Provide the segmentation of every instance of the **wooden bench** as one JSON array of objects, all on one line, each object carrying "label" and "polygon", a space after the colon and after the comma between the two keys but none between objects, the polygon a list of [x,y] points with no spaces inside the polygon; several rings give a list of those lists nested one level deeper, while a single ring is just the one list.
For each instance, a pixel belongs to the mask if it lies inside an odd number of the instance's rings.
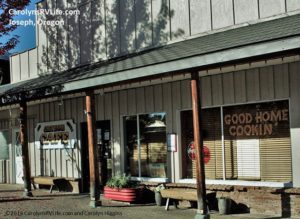
[{"label": "wooden bench", "polygon": [[52,193],[53,188],[55,185],[59,192],[59,188],[58,184],[59,182],[60,181],[65,179],[62,177],[57,177],[43,176],[39,176],[37,177],[32,177],[31,181],[33,185],[34,189],[36,189],[36,184],[41,185],[49,185],[50,187],[50,188],[49,192]]},{"label": "wooden bench", "polygon": [[169,206],[171,200],[172,201],[176,209],[177,208],[177,204],[176,202],[177,200],[184,201],[182,200],[193,201],[197,201],[197,193],[196,189],[176,188],[170,188],[162,190],[161,189],[161,194],[162,198],[167,198],[166,207],[165,205],[165,210],[169,210]]}]

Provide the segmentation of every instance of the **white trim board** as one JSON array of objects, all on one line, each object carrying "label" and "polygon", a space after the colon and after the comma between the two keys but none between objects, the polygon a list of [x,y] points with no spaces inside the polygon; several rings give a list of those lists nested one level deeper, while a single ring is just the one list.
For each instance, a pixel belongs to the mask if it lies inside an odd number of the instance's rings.
[{"label": "white trim board", "polygon": [[[291,182],[274,182],[256,181],[252,181],[234,180],[205,180],[207,186],[208,185],[223,185],[242,186],[247,186],[266,187],[280,187],[278,188],[284,187],[288,187],[288,188],[293,186]],[[187,183],[196,184],[196,179],[181,179],[180,178],[179,183]]]}]

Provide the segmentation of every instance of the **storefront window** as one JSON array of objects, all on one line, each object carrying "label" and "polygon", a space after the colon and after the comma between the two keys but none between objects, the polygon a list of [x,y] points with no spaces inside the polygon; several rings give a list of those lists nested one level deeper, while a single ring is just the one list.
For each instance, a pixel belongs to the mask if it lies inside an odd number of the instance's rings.
[{"label": "storefront window", "polygon": [[[202,110],[202,127],[203,147],[206,179],[234,179],[251,180],[274,181],[284,181],[286,182],[291,180],[291,149],[289,119],[289,106],[288,101],[277,101],[270,102],[230,106]],[[192,111],[181,111],[181,134],[183,178],[195,178],[196,175],[193,142],[193,130]],[[222,124],[223,119],[223,128]]]},{"label": "storefront window", "polygon": [[8,131],[0,131],[0,160],[7,160],[9,159],[9,155],[8,140]]},{"label": "storefront window", "polygon": [[125,126],[125,141],[126,161],[127,173],[132,176],[139,177],[166,178],[166,167],[167,153],[166,134],[165,113],[154,113],[152,114],[148,114],[133,116],[128,116],[124,118]]},{"label": "storefront window", "polygon": [[[222,178],[222,154],[221,131],[221,125],[220,108],[214,108],[212,109],[206,109],[202,110],[202,117],[201,121],[202,127],[204,151],[205,173],[207,178],[211,179]],[[181,130],[182,160],[183,178],[196,178],[196,170],[195,149],[193,143],[193,129],[192,110],[186,111],[181,111]]]}]

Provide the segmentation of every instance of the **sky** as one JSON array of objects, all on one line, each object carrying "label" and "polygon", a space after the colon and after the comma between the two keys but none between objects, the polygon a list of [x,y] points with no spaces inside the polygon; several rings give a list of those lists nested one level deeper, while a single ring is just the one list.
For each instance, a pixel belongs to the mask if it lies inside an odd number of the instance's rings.
[{"label": "sky", "polygon": [[[19,37],[19,42],[13,50],[9,51],[9,53],[18,53],[35,47],[36,45],[35,26],[31,25],[29,26],[18,26],[16,30],[9,34],[12,35],[18,35]],[[19,15],[14,18],[14,20],[27,20],[31,19],[31,20],[35,21],[35,15],[27,16],[29,15]],[[35,8],[35,3],[41,1],[39,0],[31,0],[31,3],[27,7],[28,10],[34,10]],[[0,39],[0,42],[6,42],[9,37],[10,36],[7,36]]]}]

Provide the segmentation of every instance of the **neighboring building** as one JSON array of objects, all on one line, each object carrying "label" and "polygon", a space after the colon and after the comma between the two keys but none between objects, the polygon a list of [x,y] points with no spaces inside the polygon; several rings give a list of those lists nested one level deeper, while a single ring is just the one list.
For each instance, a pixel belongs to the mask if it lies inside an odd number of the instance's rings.
[{"label": "neighboring building", "polygon": [[[37,4],[38,8],[80,9],[80,16],[61,17],[57,16],[37,17],[37,21],[66,21],[61,25],[53,27],[37,25],[37,48],[11,56],[11,85],[0,88],[1,96],[0,127],[5,149],[8,153],[0,167],[0,181],[10,183],[22,183],[22,168],[18,146],[18,102],[26,99],[28,106],[29,147],[31,176],[48,175],[80,179],[85,190],[89,180],[86,121],[84,95],[87,90],[95,89],[97,143],[105,160],[106,177],[120,173],[131,174],[133,179],[149,182],[195,183],[195,173],[190,84],[191,72],[198,72],[202,107],[206,181],[209,188],[228,195],[238,203],[246,204],[252,212],[285,214],[285,196],[290,199],[291,215],[300,215],[299,208],[294,205],[298,199],[300,183],[300,78],[300,1],[288,0],[140,0],[79,1],[75,3],[48,0]],[[167,144],[167,139],[175,136],[177,140],[176,148]]]},{"label": "neighboring building", "polygon": [[0,57],[0,84],[2,85],[10,83],[10,68],[8,59],[5,58],[7,57]]}]

